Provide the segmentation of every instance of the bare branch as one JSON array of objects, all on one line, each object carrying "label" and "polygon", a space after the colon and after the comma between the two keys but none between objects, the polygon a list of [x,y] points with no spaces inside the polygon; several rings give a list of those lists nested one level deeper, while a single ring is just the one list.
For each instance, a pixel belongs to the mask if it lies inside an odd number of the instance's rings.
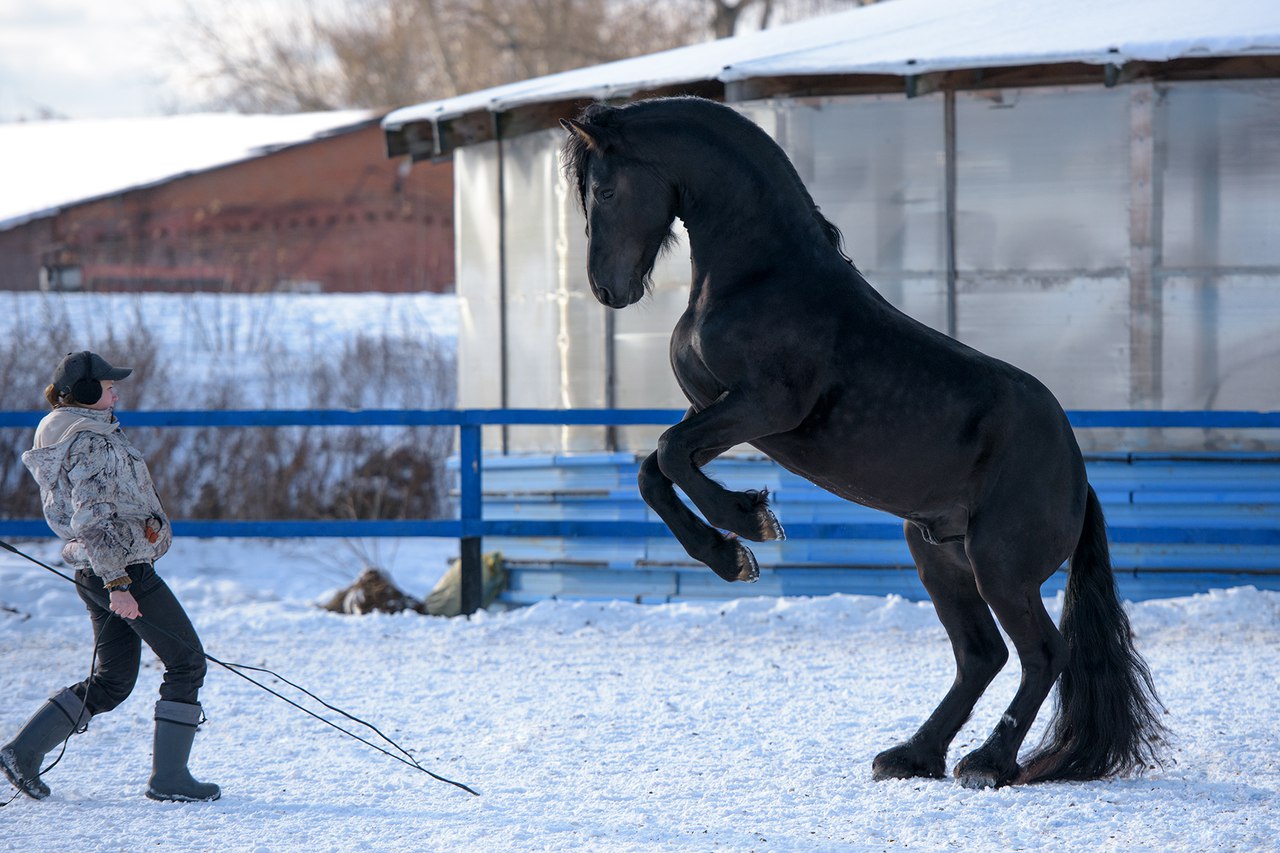
[{"label": "bare branch", "polygon": [[351,0],[317,5],[301,0],[267,7],[245,0],[228,0],[216,7],[186,1],[182,40],[175,52],[185,73],[194,76],[211,105],[247,111],[285,112],[353,107],[377,108],[440,98],[508,82],[657,51],[739,31],[749,20],[760,27],[853,6],[870,0],[530,0],[519,4],[500,0]]}]

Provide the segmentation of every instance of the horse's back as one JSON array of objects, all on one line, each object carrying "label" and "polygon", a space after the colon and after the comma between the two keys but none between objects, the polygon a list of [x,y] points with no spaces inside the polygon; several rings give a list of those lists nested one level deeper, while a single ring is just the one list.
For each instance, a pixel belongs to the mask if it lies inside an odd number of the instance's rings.
[{"label": "horse's back", "polygon": [[[1030,373],[971,348],[912,319],[878,297],[855,290],[844,298],[844,321],[830,341],[818,343],[818,392],[811,410],[795,429],[754,442],[755,446],[791,470],[842,497],[908,518],[936,516],[945,527],[957,524],[986,507],[1008,504],[1012,513],[1020,503],[1035,502],[1027,510],[1039,518],[1065,515],[1067,528],[1074,525],[1075,507],[1083,505],[1085,483],[1082,456],[1064,411],[1052,393]],[[829,316],[809,328],[831,325]]]}]

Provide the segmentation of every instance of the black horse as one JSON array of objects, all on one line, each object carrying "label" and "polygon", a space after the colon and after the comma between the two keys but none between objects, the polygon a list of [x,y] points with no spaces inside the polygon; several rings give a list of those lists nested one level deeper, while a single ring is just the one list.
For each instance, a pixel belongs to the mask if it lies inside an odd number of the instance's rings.
[{"label": "black horse", "polygon": [[[682,422],[666,431],[639,471],[639,491],[689,553],[728,581],[755,581],[758,563],[738,537],[759,542],[784,536],[763,492],[728,492],[699,468],[738,443],[750,443],[786,468],[849,500],[900,516],[918,572],[953,645],[958,674],[942,702],[911,738],[874,758],[874,778],[943,777],[948,746],[1008,657],[996,620],[1016,646],[1022,669],[1021,686],[985,743],[958,763],[954,774],[968,787],[1063,779],[1088,780],[1135,772],[1157,762],[1166,737],[1150,672],[1132,644],[1128,621],[1116,594],[1103,516],[1070,425],[1056,398],[1035,377],[945,336],[898,311],[870,286],[841,249],[841,234],[820,212],[782,150],[758,127],[728,107],[695,98],[670,98],[616,107],[594,104],[575,121],[567,120],[563,164],[587,215],[589,281],[595,297],[609,308],[625,308],[641,299],[677,216],[687,227],[693,264],[689,306],[674,329],[669,352],[674,373],[691,406]],[[1020,767],[1018,750],[1056,679],[1059,699],[1043,744]],[[1060,631],[1042,605],[1040,586],[1069,558],[1071,564]],[[678,499],[673,483],[683,490],[710,525]]]}]

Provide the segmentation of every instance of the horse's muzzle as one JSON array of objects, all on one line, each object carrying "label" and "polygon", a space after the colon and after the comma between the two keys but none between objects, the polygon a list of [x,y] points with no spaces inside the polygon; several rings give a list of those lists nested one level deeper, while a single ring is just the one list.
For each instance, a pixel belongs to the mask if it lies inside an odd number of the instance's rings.
[{"label": "horse's muzzle", "polygon": [[628,287],[621,289],[614,289],[591,282],[592,293],[600,303],[610,308],[621,309],[636,303],[644,294],[644,287]]}]

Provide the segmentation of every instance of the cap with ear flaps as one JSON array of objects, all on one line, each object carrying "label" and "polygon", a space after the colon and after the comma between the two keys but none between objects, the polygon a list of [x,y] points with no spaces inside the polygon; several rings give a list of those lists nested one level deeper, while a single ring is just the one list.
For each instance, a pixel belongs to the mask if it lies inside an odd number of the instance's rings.
[{"label": "cap with ear flaps", "polygon": [[59,393],[69,395],[77,402],[86,405],[91,405],[101,400],[102,392],[101,379],[119,380],[125,378],[133,372],[131,368],[115,368],[98,354],[86,350],[81,352],[69,353],[62,358],[55,369],[52,379],[52,384]]}]

